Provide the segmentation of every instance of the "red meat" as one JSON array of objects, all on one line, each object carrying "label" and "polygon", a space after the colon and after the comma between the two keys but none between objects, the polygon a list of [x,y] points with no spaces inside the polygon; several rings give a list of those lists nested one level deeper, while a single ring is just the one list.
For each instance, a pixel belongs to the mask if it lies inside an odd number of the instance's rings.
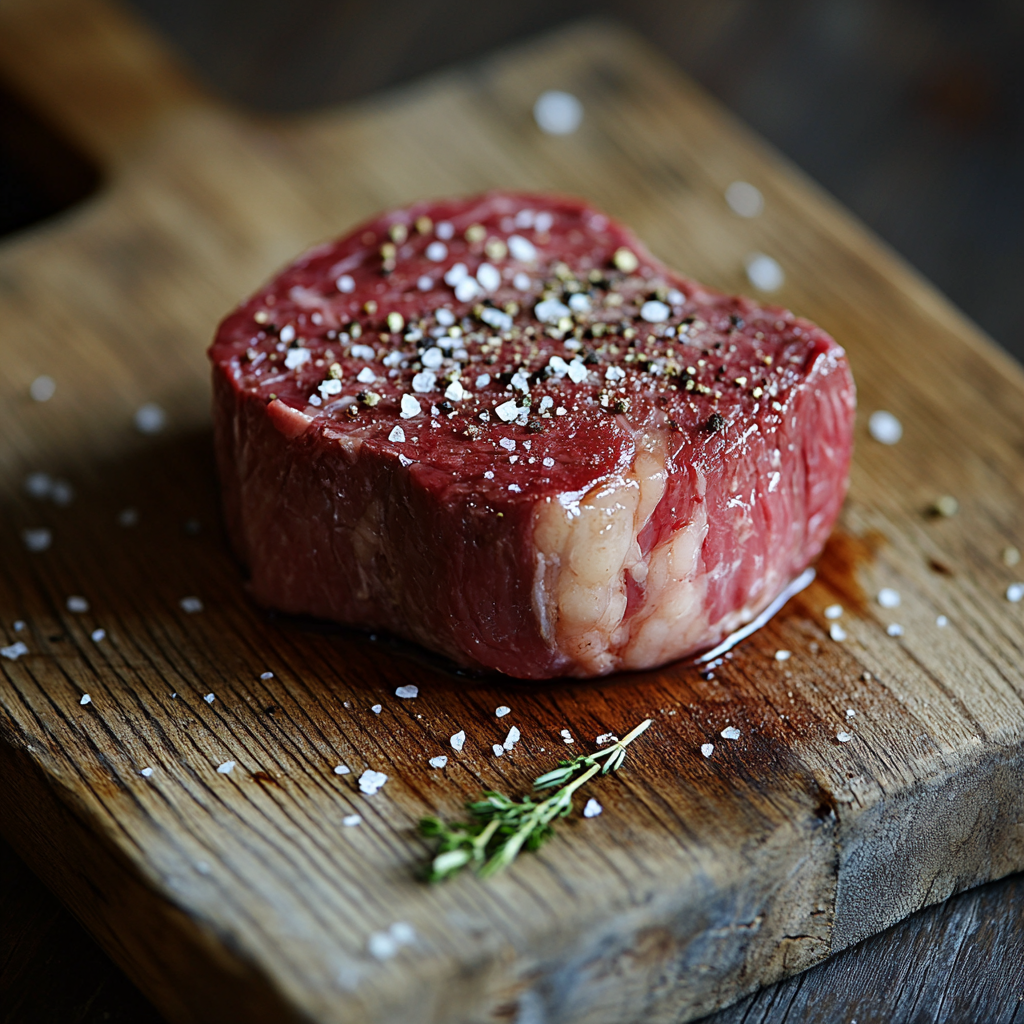
[{"label": "red meat", "polygon": [[714,292],[661,266],[627,230],[577,200],[495,193],[393,211],[302,257],[222,322],[212,348],[216,446],[230,536],[251,574],[251,594],[265,606],[404,635],[465,665],[491,668],[517,677],[588,676],[655,666],[710,646],[751,619],[820,552],[844,497],[851,451],[855,391],[843,351],[823,330],[785,310]]}]

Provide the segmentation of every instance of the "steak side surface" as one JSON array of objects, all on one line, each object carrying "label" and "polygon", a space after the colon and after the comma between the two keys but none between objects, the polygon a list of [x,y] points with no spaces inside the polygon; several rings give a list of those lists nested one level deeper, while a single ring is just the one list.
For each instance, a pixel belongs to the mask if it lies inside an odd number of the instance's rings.
[{"label": "steak side surface", "polygon": [[846,495],[856,393],[843,350],[820,328],[782,309],[715,292],[664,267],[624,228],[576,199],[493,193],[392,211],[303,256],[222,322],[212,347],[216,447],[230,537],[251,573],[251,593],[264,606],[402,634],[457,661],[519,677],[588,676],[655,666],[713,645],[757,615],[820,551]]}]

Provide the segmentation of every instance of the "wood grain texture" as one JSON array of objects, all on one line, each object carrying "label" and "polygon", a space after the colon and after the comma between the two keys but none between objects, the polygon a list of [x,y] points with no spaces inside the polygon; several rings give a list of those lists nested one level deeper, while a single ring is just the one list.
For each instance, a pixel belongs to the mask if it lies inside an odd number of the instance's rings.
[{"label": "wood grain texture", "polygon": [[[1024,614],[1001,596],[1012,576],[998,553],[1024,536],[1024,380],[1019,370],[897,259],[636,40],[607,25],[589,24],[353,107],[279,123],[247,120],[199,97],[131,21],[93,0],[3,1],[0,12],[0,65],[111,167],[109,188],[85,207],[0,249],[1,475],[0,623],[6,644],[22,638],[31,653],[0,665],[1,828],[171,1021],[679,1021],[703,1015],[961,890],[1024,866]],[[815,583],[708,679],[686,665],[587,683],[531,685],[453,675],[427,656],[339,629],[264,615],[249,603],[221,532],[209,438],[205,346],[220,315],[303,246],[341,232],[372,211],[420,197],[495,187],[550,188],[583,195],[633,226],[662,259],[715,286],[742,291],[745,254],[770,251],[787,271],[779,300],[824,325],[848,348],[864,411],[888,407],[905,423],[905,440],[890,449],[868,439],[862,414],[850,498]],[[483,786],[520,792],[565,749],[558,731],[570,728],[575,752],[650,715],[656,720],[621,774],[600,784],[601,818],[565,822],[551,843],[500,878],[427,888],[413,874],[427,852],[414,830],[422,813],[452,814]],[[529,111],[543,87],[569,88],[586,104],[584,127],[567,139],[539,135]],[[78,493],[67,508],[29,500],[20,483],[35,468],[68,476]],[[66,16],[84,25],[67,92],[47,84],[68,72],[42,27]],[[733,179],[752,180],[767,197],[763,217],[740,221],[721,199]],[[368,939],[400,920],[414,927],[418,941],[386,962],[369,955]],[[147,400],[167,409],[170,427],[157,441],[132,431],[132,413]],[[883,584],[901,592],[901,638],[885,635],[893,616],[872,599]],[[59,383],[50,403],[30,403],[27,383],[45,371]],[[379,795],[362,797],[353,780],[367,767],[390,776]],[[829,640],[823,608],[843,603],[846,642]],[[960,498],[960,515],[933,519],[927,508],[945,492]],[[51,527],[49,551],[27,552],[20,530]],[[498,760],[489,749],[515,723],[524,739]],[[101,98],[79,95],[95,74],[113,84]],[[69,613],[66,596],[85,595],[89,612]],[[138,526],[119,527],[117,512],[137,508]],[[460,728],[470,737],[459,755],[446,742]],[[413,681],[421,696],[401,701],[394,689]],[[203,612],[184,612],[183,596],[201,597]],[[729,723],[742,731],[733,743],[717,735]]]}]

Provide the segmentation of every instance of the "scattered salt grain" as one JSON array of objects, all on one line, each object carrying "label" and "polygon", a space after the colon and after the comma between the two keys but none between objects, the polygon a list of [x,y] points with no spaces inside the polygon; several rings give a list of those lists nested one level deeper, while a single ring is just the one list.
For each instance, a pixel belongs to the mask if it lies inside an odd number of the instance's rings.
[{"label": "scattered salt grain", "polygon": [[348,274],[342,275],[337,279],[336,284],[338,291],[347,294],[352,293],[355,288],[355,280]]},{"label": "scattered salt grain", "polygon": [[839,731],[836,736],[836,738],[839,742],[844,743],[850,742],[853,738],[852,735],[844,731]]},{"label": "scattered salt grain", "polygon": [[670,307],[664,303],[657,300],[649,300],[642,305],[640,312],[641,318],[647,322],[652,323],[662,323],[670,317],[672,311]]},{"label": "scattered salt grain", "polygon": [[560,731],[560,735],[563,740],[565,744],[570,745],[574,743],[574,741],[569,730],[567,729],[563,729]]},{"label": "scattered salt grain", "polygon": [[90,636],[93,641],[98,643],[106,638],[106,631],[102,628],[96,628],[91,632]]},{"label": "scattered salt grain", "polygon": [[351,814],[343,817],[342,824],[347,827],[351,827],[359,825],[362,821],[362,817],[357,814]]},{"label": "scattered salt grain", "polygon": [[216,700],[215,696],[212,692],[205,695],[203,700],[209,704],[211,704]]},{"label": "scattered salt grain", "polygon": [[430,290],[433,286],[433,279],[427,275],[421,275],[417,281],[417,288],[421,291],[425,292]]},{"label": "scattered salt grain", "polygon": [[445,755],[439,755],[429,759],[429,763],[431,767],[438,769],[444,768],[447,764],[449,758]]},{"label": "scattered salt grain", "polygon": [[406,439],[405,433],[402,427],[398,425],[396,425],[389,434],[388,439],[391,443],[404,443]]},{"label": "scattered salt grain", "polygon": [[434,240],[426,247],[425,254],[428,259],[434,262],[439,262],[444,260],[448,254],[448,248],[442,241]]},{"label": "scattered salt grain", "polygon": [[312,359],[310,351],[304,348],[293,348],[286,351],[284,363],[287,370],[295,370],[300,368]]},{"label": "scattered salt grain", "polygon": [[495,716],[499,718],[504,717],[505,715],[509,714],[511,709],[507,706],[500,706],[495,709]]},{"label": "scattered salt grain", "polygon": [[462,751],[466,739],[466,735],[464,731],[461,730],[450,737],[450,745],[457,751]]},{"label": "scattered salt grain", "polygon": [[704,743],[701,747],[701,751],[702,755],[706,758],[710,758],[713,753],[714,749],[714,745],[711,743]]},{"label": "scattered salt grain", "polygon": [[26,623],[22,620],[17,620],[13,623],[13,627],[16,632],[20,632],[26,628]]},{"label": "scattered salt grain", "polygon": [[595,741],[598,746],[601,746],[610,743],[617,742],[618,738],[615,734],[609,732],[601,735],[597,736]]},{"label": "scattered salt grain", "polygon": [[602,805],[595,798],[590,798],[585,806],[583,810],[583,816],[587,818],[592,818],[598,816],[602,813],[603,809]]},{"label": "scattered salt grain", "polygon": [[938,627],[943,628],[947,626],[949,622],[948,618],[944,615],[939,615],[936,619],[936,624]]},{"label": "scattered salt grain", "polygon": [[517,727],[512,726],[509,731],[505,740],[504,741],[503,746],[506,751],[511,751],[521,737],[520,731]]},{"label": "scattered salt grain", "polygon": [[27,550],[34,553],[38,553],[46,550],[51,546],[52,540],[52,532],[48,528],[42,527],[37,528],[27,528],[22,531],[22,539]]},{"label": "scattered salt grain", "polygon": [[902,424],[894,415],[881,409],[871,414],[868,425],[870,435],[874,440],[887,445],[894,445],[900,441],[903,431]]},{"label": "scattered salt grain", "polygon": [[367,795],[374,795],[381,789],[389,777],[385,774],[368,768],[360,777],[358,782],[361,792]]},{"label": "scattered salt grain", "polygon": [[774,656],[776,661],[783,662],[788,660],[792,657],[792,652],[788,650],[777,650]]},{"label": "scattered salt grain", "polygon": [[385,932],[373,933],[368,940],[367,947],[370,954],[379,960],[386,960],[394,957],[402,945],[412,945],[416,939],[414,928],[403,922],[396,922]]},{"label": "scattered salt grain", "polygon": [[87,694],[83,694],[80,700],[80,705],[86,705],[90,704],[92,699],[91,695]]},{"label": "scattered salt grain", "polygon": [[555,135],[564,135],[574,133],[578,128],[583,118],[583,106],[573,94],[559,90],[548,90],[541,94],[536,101],[533,108],[533,116],[539,128],[545,133]]},{"label": "scattered salt grain", "polygon": [[395,694],[397,697],[405,699],[413,699],[417,697],[419,692],[418,686],[410,684],[401,686],[396,689]]},{"label": "scattered salt grain", "polygon": [[955,516],[959,510],[959,504],[956,498],[950,495],[942,495],[933,504],[932,509],[935,514],[942,517],[949,518]]},{"label": "scattered salt grain", "polygon": [[729,726],[722,730],[720,734],[724,739],[733,740],[739,739],[741,734],[739,729],[733,726]]},{"label": "scattered salt grain", "polygon": [[531,262],[535,260],[537,255],[536,249],[532,243],[524,237],[517,235],[511,235],[508,239],[508,245],[509,251],[513,259],[522,262]]},{"label": "scattered salt grain", "polygon": [[154,770],[150,767],[146,767],[141,770],[139,774],[144,777],[148,778],[152,776]]},{"label": "scattered salt grain", "polygon": [[122,510],[117,514],[116,519],[117,524],[122,527],[127,528],[133,527],[137,525],[139,520],[139,516],[138,511],[134,508],[130,507]]},{"label": "scattered salt grain", "polygon": [[516,289],[521,292],[528,292],[531,288],[531,281],[528,275],[523,272],[518,272],[513,279],[513,284]]},{"label": "scattered salt grain", "polygon": [[190,614],[201,612],[204,608],[201,600],[194,596],[188,596],[181,599],[179,603],[183,611]]},{"label": "scattered salt grain", "polygon": [[29,392],[32,399],[37,402],[46,402],[52,398],[56,389],[56,384],[52,377],[45,375],[41,375],[34,379],[30,385]]},{"label": "scattered salt grain", "polygon": [[834,622],[830,625],[829,634],[832,640],[838,642],[846,641],[848,635],[845,629],[836,622]]},{"label": "scattered salt grain", "polygon": [[40,500],[50,497],[53,484],[52,478],[45,472],[37,471],[29,474],[24,483],[25,491],[33,498]]},{"label": "scattered salt grain", "polygon": [[843,613],[843,609],[841,605],[837,604],[833,604],[825,608],[824,613],[825,618],[829,620],[834,620],[840,618]]},{"label": "scattered salt grain", "polygon": [[16,660],[21,656],[28,654],[29,650],[25,643],[17,640],[14,644],[0,648],[0,656],[12,661]]},{"label": "scattered salt grain", "polygon": [[378,703],[372,706],[371,709],[374,713],[379,715],[382,710],[382,705]]},{"label": "scattered salt grain", "polygon": [[1006,599],[1012,603],[1017,603],[1024,599],[1024,583],[1017,582],[1009,585],[1006,591]]},{"label": "scattered salt grain", "polygon": [[71,503],[74,497],[74,491],[71,485],[65,480],[54,480],[50,493],[50,497],[53,502],[59,506],[65,507]]},{"label": "scattered salt grain", "polygon": [[217,767],[217,772],[220,774],[230,774],[237,763],[233,760],[229,760],[224,762]]},{"label": "scattered salt grain", "polygon": [[341,764],[335,766],[333,770],[334,774],[339,775],[346,775],[350,773],[350,769],[346,766]]},{"label": "scattered salt grain", "polygon": [[899,607],[901,603],[901,598],[899,593],[891,588],[882,588],[877,595],[877,601],[881,607],[889,609]]},{"label": "scattered salt grain", "polygon": [[364,367],[359,373],[356,378],[357,382],[364,384],[371,384],[375,382],[376,376],[373,370],[369,367]]},{"label": "scattered salt grain", "polygon": [[144,404],[137,409],[134,415],[134,423],[137,430],[145,434],[156,434],[163,430],[166,425],[167,417],[162,407],[155,403],[150,402]]},{"label": "scattered salt grain", "polygon": [[500,272],[492,265],[488,263],[482,263],[478,269],[476,276],[478,282],[486,291],[491,292],[495,291],[501,284],[501,279]]},{"label": "scattered salt grain", "polygon": [[751,284],[760,291],[773,292],[781,288],[785,280],[785,274],[780,264],[770,256],[760,253],[753,253],[746,259],[746,273]]},{"label": "scattered salt grain", "polygon": [[1020,563],[1021,559],[1021,553],[1015,546],[1008,546],[1002,550],[1002,561],[1008,566],[1013,567]]},{"label": "scattered salt grain", "polygon": [[86,613],[89,609],[89,603],[84,597],[78,596],[68,596],[66,603],[67,610],[73,613]]},{"label": "scattered salt grain", "polygon": [[492,745],[492,749],[495,756],[499,757],[502,756],[506,749],[500,744],[496,743]]},{"label": "scattered salt grain", "polygon": [[728,205],[737,215],[747,218],[752,218],[761,214],[764,207],[764,201],[762,193],[753,185],[744,181],[735,181],[728,186],[725,192],[725,198]]},{"label": "scattered salt grain", "polygon": [[846,719],[853,719],[856,715],[856,711],[849,707],[846,711]]},{"label": "scattered salt grain", "polygon": [[260,680],[268,680],[274,678],[274,673],[270,671],[267,671],[260,674]]},{"label": "scattered salt grain", "polygon": [[401,401],[401,407],[400,416],[404,419],[408,419],[413,418],[421,414],[422,410],[420,402],[411,395],[407,394],[403,394]]},{"label": "scattered salt grain", "polygon": [[894,623],[886,626],[886,633],[891,637],[896,637],[904,635],[904,628],[899,624]]}]

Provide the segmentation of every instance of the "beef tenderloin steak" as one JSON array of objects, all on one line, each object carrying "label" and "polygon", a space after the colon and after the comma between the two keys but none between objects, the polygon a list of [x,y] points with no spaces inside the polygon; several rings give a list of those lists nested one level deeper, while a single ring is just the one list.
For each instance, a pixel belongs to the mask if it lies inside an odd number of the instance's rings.
[{"label": "beef tenderloin steak", "polygon": [[820,552],[844,498],[851,453],[854,387],[843,350],[820,328],[782,309],[719,294],[664,267],[622,226],[577,200],[537,195],[495,193],[395,210],[307,253],[223,321],[212,347],[216,449],[230,537],[251,573],[251,593],[265,606],[401,634],[466,665],[522,677],[590,676],[655,666],[711,646],[755,616]]}]

